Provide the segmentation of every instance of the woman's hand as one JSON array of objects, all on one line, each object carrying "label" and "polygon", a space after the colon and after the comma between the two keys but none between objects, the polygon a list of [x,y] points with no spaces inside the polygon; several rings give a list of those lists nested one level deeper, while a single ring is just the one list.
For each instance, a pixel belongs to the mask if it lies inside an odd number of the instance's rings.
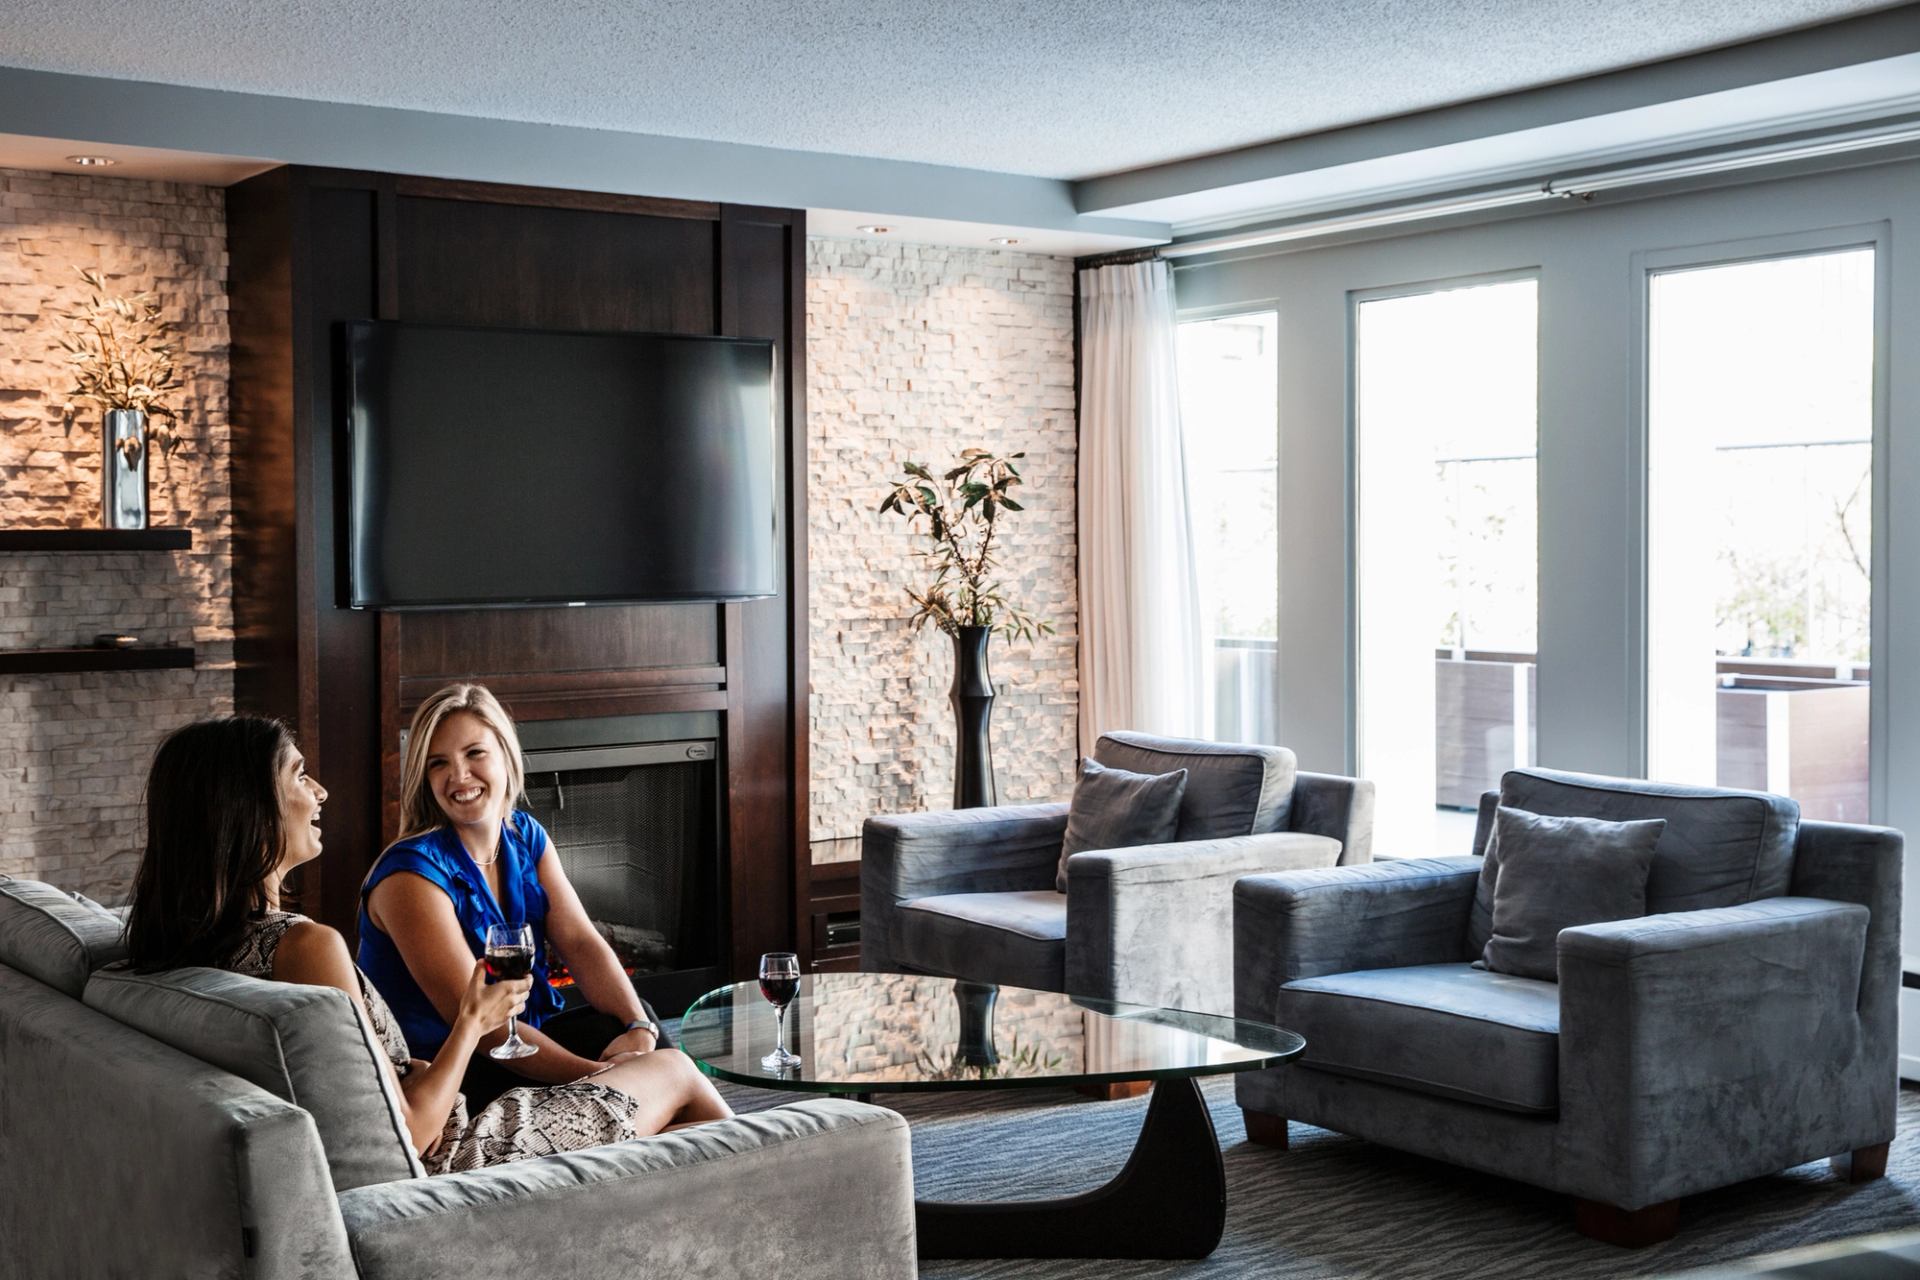
[{"label": "woman's hand", "polygon": [[639,1027],[628,1031],[610,1041],[598,1057],[601,1062],[612,1062],[616,1056],[630,1054],[645,1054],[658,1046],[655,1031],[646,1027]]},{"label": "woman's hand", "polygon": [[484,962],[476,960],[460,1001],[457,1020],[465,1021],[482,1034],[504,1026],[509,1017],[518,1015],[526,1006],[532,983],[531,977],[503,980],[489,984]]}]

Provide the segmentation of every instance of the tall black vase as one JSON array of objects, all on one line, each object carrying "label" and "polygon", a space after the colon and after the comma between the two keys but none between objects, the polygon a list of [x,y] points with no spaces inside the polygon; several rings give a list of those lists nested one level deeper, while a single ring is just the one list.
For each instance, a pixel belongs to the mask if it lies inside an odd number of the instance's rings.
[{"label": "tall black vase", "polygon": [[954,637],[955,657],[953,682],[950,694],[957,724],[953,806],[957,809],[994,806],[997,802],[990,741],[990,718],[995,695],[988,667],[988,644],[992,629],[982,626],[960,626]]}]

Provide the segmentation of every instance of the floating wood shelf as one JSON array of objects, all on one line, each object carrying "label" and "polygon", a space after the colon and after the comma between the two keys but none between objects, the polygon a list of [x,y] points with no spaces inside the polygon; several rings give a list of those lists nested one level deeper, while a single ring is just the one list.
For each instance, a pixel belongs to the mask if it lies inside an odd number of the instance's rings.
[{"label": "floating wood shelf", "polygon": [[192,646],[142,646],[129,648],[86,647],[0,650],[0,675],[190,668],[194,665],[195,651]]},{"label": "floating wood shelf", "polygon": [[192,530],[185,528],[149,528],[140,530],[74,529],[18,529],[0,530],[0,551],[80,552],[183,550],[192,546]]}]

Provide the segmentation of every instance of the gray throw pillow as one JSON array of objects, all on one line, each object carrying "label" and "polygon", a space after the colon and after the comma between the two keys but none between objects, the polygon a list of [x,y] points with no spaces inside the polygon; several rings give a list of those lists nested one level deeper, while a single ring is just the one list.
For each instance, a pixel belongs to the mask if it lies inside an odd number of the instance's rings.
[{"label": "gray throw pillow", "polygon": [[1491,935],[1475,968],[1557,982],[1557,938],[1562,929],[1645,915],[1646,892],[1654,851],[1666,824],[1664,818],[1618,823],[1579,817],[1547,817],[1503,806],[1497,810],[1487,857],[1495,876]]},{"label": "gray throw pillow", "polygon": [[1056,874],[1056,891],[1068,892],[1067,858],[1079,852],[1140,846],[1174,841],[1178,829],[1181,803],[1189,774],[1185,768],[1154,776],[1104,767],[1090,759],[1084,759],[1070,806],[1066,832]]}]

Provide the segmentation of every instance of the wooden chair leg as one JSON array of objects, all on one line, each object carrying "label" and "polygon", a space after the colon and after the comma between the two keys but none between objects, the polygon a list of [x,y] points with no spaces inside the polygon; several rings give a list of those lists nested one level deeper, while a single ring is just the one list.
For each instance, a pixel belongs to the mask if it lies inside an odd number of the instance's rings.
[{"label": "wooden chair leg", "polygon": [[1575,1199],[1575,1227],[1582,1234],[1605,1243],[1630,1248],[1641,1248],[1671,1239],[1677,1231],[1679,1200],[1673,1200],[1634,1210],[1624,1210],[1612,1205],[1584,1199]]},{"label": "wooden chair leg", "polygon": [[1115,1083],[1075,1085],[1074,1090],[1084,1096],[1097,1101],[1115,1101],[1140,1097],[1152,1089],[1152,1081],[1124,1081]]},{"label": "wooden chair leg", "polygon": [[1287,1117],[1242,1108],[1248,1140],[1254,1143],[1286,1151],[1289,1142]]},{"label": "wooden chair leg", "polygon": [[1883,1177],[1886,1171],[1890,1147],[1890,1143],[1882,1143],[1874,1146],[1857,1149],[1847,1154],[1833,1157],[1830,1163],[1835,1173],[1846,1176],[1851,1183],[1862,1183]]}]

